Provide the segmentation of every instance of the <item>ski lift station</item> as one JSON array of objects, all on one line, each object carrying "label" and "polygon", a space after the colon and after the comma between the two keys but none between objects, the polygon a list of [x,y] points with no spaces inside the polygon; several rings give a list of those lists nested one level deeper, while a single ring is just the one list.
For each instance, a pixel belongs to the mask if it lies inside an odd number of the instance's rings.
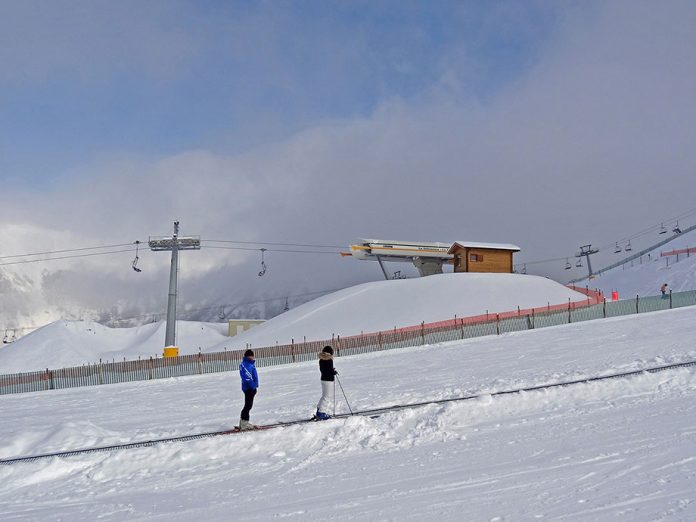
[{"label": "ski lift station", "polygon": [[361,260],[370,260],[378,262],[386,279],[390,279],[383,263],[388,262],[411,262],[418,270],[421,276],[443,273],[443,264],[453,265],[453,272],[464,272],[513,273],[513,254],[521,250],[518,246],[510,244],[484,243],[475,242],[457,241],[449,243],[433,242],[417,242],[368,239],[361,239],[359,244],[351,245],[350,252],[341,253],[345,256],[351,256]]},{"label": "ski lift station", "polygon": [[231,337],[244,332],[257,325],[265,322],[265,320],[247,319],[232,319],[228,321],[228,336]]}]

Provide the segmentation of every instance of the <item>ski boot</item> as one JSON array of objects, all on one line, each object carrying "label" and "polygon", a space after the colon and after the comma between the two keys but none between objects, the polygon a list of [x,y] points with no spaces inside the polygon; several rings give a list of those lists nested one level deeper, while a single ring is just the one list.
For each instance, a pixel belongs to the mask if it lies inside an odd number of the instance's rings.
[{"label": "ski boot", "polygon": [[317,421],[329,420],[332,417],[328,414],[318,410],[315,414],[313,419]]},{"label": "ski boot", "polygon": [[252,424],[247,420],[240,419],[239,431],[246,431],[256,429],[256,426]]}]

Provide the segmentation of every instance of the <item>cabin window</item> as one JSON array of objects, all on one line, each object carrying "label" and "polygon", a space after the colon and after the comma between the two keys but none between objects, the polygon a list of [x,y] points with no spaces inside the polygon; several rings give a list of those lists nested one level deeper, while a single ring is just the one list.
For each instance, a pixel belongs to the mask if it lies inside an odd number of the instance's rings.
[{"label": "cabin window", "polygon": [[473,262],[482,262],[483,260],[483,256],[480,254],[470,254],[470,261]]}]

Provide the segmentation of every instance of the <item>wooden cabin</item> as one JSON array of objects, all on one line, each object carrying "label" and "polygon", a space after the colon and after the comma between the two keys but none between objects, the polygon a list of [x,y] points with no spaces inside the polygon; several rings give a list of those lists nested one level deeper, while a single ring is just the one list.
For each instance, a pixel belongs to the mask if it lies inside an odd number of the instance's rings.
[{"label": "wooden cabin", "polygon": [[479,243],[467,242],[455,242],[450,248],[448,253],[453,255],[454,272],[497,273],[513,273],[513,253],[520,251],[520,247],[510,244]]}]

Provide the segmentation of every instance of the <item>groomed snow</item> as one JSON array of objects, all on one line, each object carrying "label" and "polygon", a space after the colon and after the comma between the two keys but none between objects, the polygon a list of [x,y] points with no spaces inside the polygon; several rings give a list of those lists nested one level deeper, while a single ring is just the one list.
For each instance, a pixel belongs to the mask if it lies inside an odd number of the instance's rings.
[{"label": "groomed snow", "polygon": [[[684,369],[568,387],[395,412],[375,419],[361,417],[147,448],[0,466],[0,510],[3,520],[169,520],[458,520],[695,520],[696,510],[696,373]],[[354,409],[467,395],[630,370],[696,358],[693,337],[695,307],[338,359],[341,382]],[[242,403],[238,375],[231,373],[14,395],[0,396],[0,458],[228,428],[237,422]],[[260,369],[261,386],[251,418],[262,423],[306,417],[312,413],[319,395],[319,373],[315,362]],[[339,389],[338,411],[347,411]]]},{"label": "groomed snow", "polygon": [[[344,336],[408,326],[460,317],[516,310],[518,306],[528,308],[586,300],[585,296],[546,278],[513,274],[443,274],[424,278],[371,282],[338,291],[306,303],[232,338],[227,337],[227,323],[177,322],[177,342],[181,355],[245,347],[247,342],[256,347],[288,343],[292,341],[331,339],[333,334]],[[133,328],[109,328],[93,322],[75,321],[58,321],[33,332],[0,350],[0,374],[76,366],[103,361],[144,358],[162,355],[165,323],[155,323]]]},{"label": "groomed snow", "polygon": [[[132,328],[110,328],[91,321],[56,321],[31,333],[0,349],[0,374],[34,371],[75,366],[102,361],[136,360],[140,357],[162,356],[165,333],[165,325],[162,321]],[[229,340],[227,323],[210,323],[177,321],[178,340],[184,348],[180,353],[197,353],[199,349]]]},{"label": "groomed snow", "polygon": [[[547,278],[529,275],[481,273],[448,273],[419,278],[371,282],[344,289],[316,299],[278,316],[235,337],[234,342],[237,347],[249,345],[256,347],[295,342],[330,339],[334,336],[349,336],[438,321],[484,314],[512,311],[521,308],[531,308],[586,300],[586,296]],[[211,351],[221,351],[221,344],[207,349]]]}]

